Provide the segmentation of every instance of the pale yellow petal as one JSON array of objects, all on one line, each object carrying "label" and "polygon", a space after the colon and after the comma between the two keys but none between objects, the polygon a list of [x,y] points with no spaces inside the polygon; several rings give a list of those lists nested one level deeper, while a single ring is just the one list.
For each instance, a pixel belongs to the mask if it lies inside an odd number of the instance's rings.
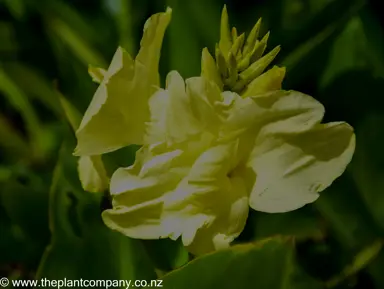
[{"label": "pale yellow petal", "polygon": [[125,146],[132,144],[142,144],[145,131],[145,124],[149,119],[149,114],[148,99],[153,88],[149,86],[147,69],[138,62],[132,62],[131,58],[127,52],[119,48],[115,55],[103,81],[97,90],[83,118],[79,128],[76,133],[78,144],[74,154],[79,155],[95,155],[110,152]]},{"label": "pale yellow petal", "polygon": [[165,196],[164,214],[165,224],[173,227],[174,236],[181,236],[184,244],[193,254],[202,254],[217,249],[228,247],[233,240],[240,234],[244,227],[248,212],[248,198],[243,181],[238,177],[231,177],[230,173],[237,163],[237,142],[215,146],[209,149],[200,156],[192,167],[190,172],[173,192]]},{"label": "pale yellow petal", "polygon": [[190,140],[189,138],[202,133],[201,127],[190,110],[190,100],[186,94],[184,81],[177,71],[172,71],[167,75],[166,84],[166,90],[161,90],[152,96],[149,103],[151,115],[151,121],[148,125],[146,139],[146,143],[152,143],[165,142],[169,146]]},{"label": "pale yellow petal", "polygon": [[222,123],[221,109],[217,105],[217,103],[223,103],[223,98],[221,92],[217,85],[213,82],[201,77],[194,77],[186,80],[187,88],[187,94],[190,100],[190,109],[202,128],[204,130],[216,135]]},{"label": "pale yellow petal", "polygon": [[320,124],[313,129],[296,135],[285,135],[265,137],[258,141],[247,163],[247,167],[252,169],[255,179],[250,198],[250,206],[255,210],[274,213],[292,211],[314,201],[319,197],[319,193],[329,186],[337,178],[342,174],[352,158],[355,147],[355,137],[352,127],[345,123],[339,122],[338,123]]},{"label": "pale yellow petal", "polygon": [[183,168],[178,168],[183,151],[177,150],[159,154],[153,154],[156,148],[145,146],[140,149],[137,153],[135,163],[131,166],[127,168],[120,168],[114,173],[111,179],[110,191],[113,198],[112,202],[113,208],[103,212],[103,219],[107,226],[124,234],[132,238],[151,239],[165,238],[171,235],[172,231],[170,227],[165,225],[163,221],[163,201],[165,194],[174,190],[185,174]]},{"label": "pale yellow petal", "polygon": [[237,101],[220,133],[220,139],[223,141],[236,138],[246,133],[250,134],[251,139],[257,135],[284,134],[298,133],[309,130],[315,125],[321,122],[324,112],[324,107],[312,97],[296,91],[276,91],[254,97],[242,99]]},{"label": "pale yellow petal", "polygon": [[79,176],[82,186],[85,191],[92,192],[102,192],[108,189],[109,184],[109,180],[101,158],[101,156],[80,156],[78,164],[78,170]]},{"label": "pale yellow petal", "polygon": [[158,239],[162,237],[167,237],[167,231],[162,225],[161,219],[163,204],[161,200],[155,199],[155,200],[140,204],[140,205],[130,208],[122,206],[116,208],[103,211],[102,218],[105,224],[110,228],[132,238],[145,239]]},{"label": "pale yellow petal", "polygon": [[143,36],[140,43],[141,47],[135,60],[140,62],[147,68],[149,72],[150,84],[152,85],[159,86],[159,74],[158,70],[159,62],[164,35],[167,28],[170,22],[172,13],[172,9],[168,7],[165,12],[155,14],[150,17],[146,22],[144,26]]},{"label": "pale yellow petal", "polygon": [[164,13],[159,13],[154,15],[145,23],[143,36],[141,42],[141,47],[135,61],[121,47],[117,50],[108,69],[105,73],[103,80],[95,94],[91,103],[85,114],[77,133],[78,145],[75,151],[75,155],[92,155],[110,152],[131,144],[142,144],[147,123],[150,119],[148,102],[149,98],[159,87],[159,77],[158,68],[161,48],[165,31],[171,19],[171,8]]}]

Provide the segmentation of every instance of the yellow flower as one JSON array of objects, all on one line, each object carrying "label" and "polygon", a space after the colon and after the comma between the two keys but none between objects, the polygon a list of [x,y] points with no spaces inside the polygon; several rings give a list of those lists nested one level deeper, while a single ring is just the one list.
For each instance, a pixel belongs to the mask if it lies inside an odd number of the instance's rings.
[{"label": "yellow flower", "polygon": [[[270,62],[269,58],[262,60],[260,51],[249,63],[240,67],[244,71],[250,68],[247,78],[236,72],[237,77],[228,81],[226,73],[221,73],[221,67],[228,67],[229,57],[224,56],[224,65],[214,61],[205,48],[202,55],[202,76],[185,80],[175,71],[168,73],[165,89],[160,89],[154,77],[149,77],[149,70],[137,60],[124,60],[124,52],[114,57],[109,71],[91,69],[94,79],[103,78],[99,89],[103,89],[104,100],[90,105],[92,113],[84,116],[83,125],[78,132],[79,143],[77,152],[84,155],[103,153],[131,143],[143,145],[136,155],[135,163],[131,167],[117,169],[110,181],[110,191],[113,198],[112,209],[104,211],[102,216],[106,225],[130,237],[144,239],[181,238],[185,246],[196,255],[227,247],[243,231],[250,208],[260,211],[274,213],[292,211],[316,200],[321,192],[343,173],[351,159],[355,148],[355,138],[352,127],[342,122],[321,124],[325,108],[312,97],[299,92],[281,90],[281,84],[285,74],[285,68],[274,67],[263,73]],[[156,17],[164,26],[147,27],[146,34],[161,38],[154,31],[165,27],[169,20],[168,13]],[[220,51],[230,51],[230,42],[221,41]],[[133,72],[137,70],[144,73],[136,81]],[[256,41],[241,52],[254,49]],[[158,57],[151,67],[157,69]],[[115,73],[117,67],[126,74]],[[98,91],[94,98],[101,98]],[[242,88],[233,90],[236,85]],[[147,37],[147,43],[153,42]]]},{"label": "yellow flower", "polygon": [[244,98],[230,91],[221,92],[216,84],[202,77],[187,79],[185,84],[179,73],[171,72],[167,79],[167,88],[150,97],[152,120],[149,126],[147,138],[149,142],[140,149],[133,166],[117,170],[111,178],[111,193],[113,197],[113,209],[103,212],[104,222],[110,227],[132,237],[144,239],[170,238],[175,239],[181,237],[184,244],[192,253],[199,254],[227,247],[241,232],[245,225],[249,208],[266,212],[287,212],[301,207],[316,200],[320,192],[330,185],[343,172],[350,161],[354,150],[354,130],[346,123],[320,124],[324,113],[324,107],[310,96],[294,91],[263,91],[251,97]]}]

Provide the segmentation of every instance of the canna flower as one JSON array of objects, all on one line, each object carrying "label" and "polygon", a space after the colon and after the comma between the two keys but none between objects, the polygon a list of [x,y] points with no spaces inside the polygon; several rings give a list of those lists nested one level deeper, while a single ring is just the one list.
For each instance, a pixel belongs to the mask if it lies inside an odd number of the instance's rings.
[{"label": "canna flower", "polygon": [[[202,75],[184,80],[176,71],[171,71],[167,76],[164,90],[153,84],[148,88],[156,88],[153,93],[142,95],[120,90],[124,82],[132,83],[132,78],[119,79],[118,85],[112,82],[104,83],[109,71],[93,70],[94,78],[104,75],[100,87],[107,86],[111,103],[108,114],[94,113],[102,127],[78,139],[78,152],[95,153],[106,152],[112,148],[111,143],[122,145],[129,143],[142,144],[131,167],[118,169],[111,177],[110,184],[113,208],[102,212],[102,218],[107,226],[130,237],[139,239],[180,238],[189,251],[197,255],[228,247],[244,228],[250,209],[272,213],[282,213],[297,209],[316,200],[321,192],[343,173],[355,150],[355,137],[352,127],[345,122],[321,123],[324,113],[324,107],[312,97],[299,92],[282,90],[282,83],[285,73],[285,68],[274,67],[264,72],[272,60],[261,56],[265,48],[258,50],[258,40],[250,41],[248,46],[237,45],[242,55],[234,54],[241,65],[236,64],[236,80],[229,80],[230,56],[236,41],[230,42],[226,34],[222,32],[219,49],[225,63],[220,64],[220,57],[215,61],[205,48],[202,54]],[[130,101],[136,109],[142,109],[146,117],[118,124],[125,128],[124,134],[114,134],[114,114],[123,114],[125,109],[130,109]],[[125,65],[122,58],[113,59],[112,64],[124,71]],[[108,134],[114,139],[95,142],[107,136],[102,128],[109,128]],[[155,36],[151,31],[158,28],[148,26],[144,34]],[[226,27],[227,15],[224,8],[222,30]],[[246,77],[241,76],[242,71],[254,71]],[[138,131],[143,132],[139,139],[134,137]],[[117,96],[126,92],[124,101]],[[148,84],[147,79],[141,79],[141,85]],[[223,67],[228,68],[228,74],[223,72]],[[140,99],[141,106],[135,106]],[[141,114],[139,110],[130,113]]]}]

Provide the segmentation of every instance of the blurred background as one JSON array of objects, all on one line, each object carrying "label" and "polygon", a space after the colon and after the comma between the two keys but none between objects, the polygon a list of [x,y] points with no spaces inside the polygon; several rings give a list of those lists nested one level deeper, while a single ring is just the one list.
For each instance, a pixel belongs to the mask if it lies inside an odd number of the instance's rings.
[{"label": "blurred background", "polygon": [[[304,272],[316,280],[327,281],[338,275],[340,280],[328,288],[384,289],[384,251],[380,250],[384,227],[384,22],[379,0],[189,0],[0,0],[0,277],[24,279],[46,276],[55,279],[63,277],[72,278],[118,279],[122,276],[142,279],[155,277],[153,266],[160,275],[187,262],[188,255],[178,242],[166,241],[141,241],[128,239],[106,229],[100,219],[100,212],[109,202],[106,196],[82,191],[76,172],[76,158],[71,155],[76,140],[58,99],[62,96],[81,113],[85,111],[97,87],[88,74],[88,65],[106,68],[119,44],[134,55],[138,50],[144,23],[149,16],[170,6],[173,10],[172,20],[165,37],[160,67],[163,80],[168,71],[176,69],[185,77],[199,75],[201,51],[206,46],[212,52],[219,39],[220,16],[223,5],[227,4],[231,25],[248,33],[259,18],[263,17],[262,32],[272,31],[267,51],[280,44],[282,49],[274,64],[287,66],[284,88],[297,90],[311,95],[323,103],[326,109],[326,121],[347,121],[356,129],[357,149],[352,163],[345,174],[323,193],[316,203],[291,213],[274,215],[252,212],[246,229],[238,242],[253,240],[279,234],[297,236],[297,259]],[[112,166],[132,164],[134,147],[107,156]]]}]

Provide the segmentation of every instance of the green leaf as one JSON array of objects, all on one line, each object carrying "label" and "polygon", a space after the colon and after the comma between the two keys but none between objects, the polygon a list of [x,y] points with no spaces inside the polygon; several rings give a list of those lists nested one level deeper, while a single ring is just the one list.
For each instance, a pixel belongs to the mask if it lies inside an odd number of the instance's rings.
[{"label": "green leaf", "polygon": [[294,255],[293,243],[292,239],[284,238],[272,238],[252,244],[237,245],[225,250],[219,251],[203,256],[192,261],[183,267],[172,272],[164,276],[162,284],[164,288],[181,288],[186,289],[190,288],[213,289],[219,288],[223,289],[230,288],[295,288],[292,279],[296,270],[293,257]]},{"label": "green leaf", "polygon": [[11,13],[16,19],[20,19],[24,16],[25,12],[25,7],[24,0],[4,0],[5,6],[6,4],[8,8]]},{"label": "green leaf", "polygon": [[106,280],[155,279],[156,275],[152,266],[139,241],[131,239],[110,230],[102,223],[99,208],[102,196],[98,194],[88,194],[78,189],[78,185],[71,175],[76,169],[76,158],[71,155],[72,147],[65,143],[61,150],[59,159],[55,169],[50,193],[49,208],[50,228],[52,236],[51,243],[47,248],[42,258],[36,278],[60,279],[64,278],[71,279]]},{"label": "green leaf", "polygon": [[90,64],[101,67],[106,67],[107,64],[101,54],[93,49],[91,47],[83,38],[83,37],[76,32],[65,22],[58,18],[48,18],[47,21],[46,27],[49,27],[53,34],[61,40],[84,65],[88,67],[89,63]]},{"label": "green leaf", "polygon": [[77,130],[80,124],[82,117],[82,116],[78,110],[61,94],[60,93],[58,94],[61,106],[64,112],[65,116],[71,127],[74,133]]},{"label": "green leaf", "polygon": [[23,119],[27,130],[31,138],[37,138],[40,131],[40,123],[36,112],[30,102],[27,95],[22,91],[20,87],[16,85],[14,81],[10,78],[4,70],[0,66],[0,92],[2,92],[7,99],[10,104],[19,112]]},{"label": "green leaf", "polygon": [[374,71],[375,74],[384,76],[384,53],[382,53],[382,49],[384,49],[384,42],[379,40],[382,40],[380,33],[382,33],[381,29],[378,23],[375,22],[373,16],[367,9],[363,9],[361,14],[365,15],[364,19],[360,16],[355,16],[349,21],[344,29],[334,42],[329,60],[326,68],[320,81],[320,88],[323,88],[330,84],[332,80],[343,73],[353,69],[364,69]]},{"label": "green leaf", "polygon": [[31,99],[35,99],[39,100],[42,104],[53,112],[56,116],[60,116],[60,107],[59,103],[57,99],[57,95],[55,90],[53,81],[50,82],[40,71],[33,67],[28,66],[21,62],[13,62],[5,65],[5,69],[7,73],[14,81]]},{"label": "green leaf", "polygon": [[[299,37],[296,41],[291,41],[291,43],[299,43],[299,45],[287,55],[285,56],[280,65],[287,67],[287,73],[290,87],[298,82],[308,74],[308,65],[311,64],[311,74],[322,69],[319,67],[323,65],[333,39],[341,32],[346,23],[362,9],[366,3],[364,0],[357,0],[352,3],[349,1],[341,0],[337,0],[332,2],[317,15],[317,21],[311,20],[313,24],[307,24],[306,27],[310,27],[315,25],[321,28],[316,30],[307,28],[307,33],[302,33],[302,35],[308,34],[308,38],[304,40]],[[336,15],[337,8],[333,12],[333,19],[328,19],[327,14],[333,6],[340,9],[340,14]],[[325,20],[324,26],[320,24],[319,19],[324,22]]]},{"label": "green leaf", "polygon": [[326,284],[327,288],[333,288],[349,277],[350,277],[358,272],[368,265],[380,252],[383,246],[383,241],[380,240],[375,242],[371,245],[364,249],[356,255],[352,263],[343,270],[340,275],[336,276],[330,280]]},{"label": "green leaf", "polygon": [[[71,3],[64,1],[57,1],[45,0],[43,5],[35,5],[35,8],[42,18],[52,18],[59,19],[67,24],[71,30],[76,31],[85,42],[90,44],[99,43],[105,46],[105,34],[99,29],[101,28],[105,29],[110,36],[115,25],[107,26],[112,19],[108,19],[104,13],[103,6],[99,5],[87,8],[83,11]],[[98,17],[89,17],[89,11],[95,9],[96,9]],[[99,18],[104,18],[102,22],[98,24]]]}]

